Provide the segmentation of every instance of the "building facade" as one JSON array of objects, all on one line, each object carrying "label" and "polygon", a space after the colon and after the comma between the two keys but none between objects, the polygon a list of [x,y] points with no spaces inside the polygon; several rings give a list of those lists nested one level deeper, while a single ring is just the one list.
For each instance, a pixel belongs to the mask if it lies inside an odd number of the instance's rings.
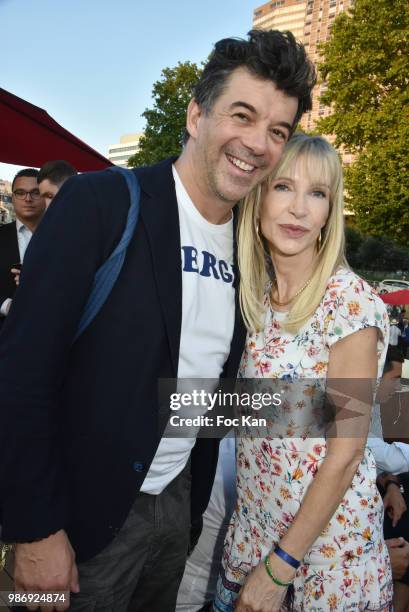
[{"label": "building facade", "polygon": [[128,159],[138,151],[139,144],[139,140],[143,133],[139,132],[137,133],[128,134],[120,136],[120,142],[109,146],[108,155],[108,159],[116,165],[127,168]]},{"label": "building facade", "polygon": [[9,223],[14,219],[14,210],[12,205],[12,201],[11,182],[1,179],[0,180],[0,224]]},{"label": "building facade", "polygon": [[[253,27],[257,29],[276,29],[281,31],[288,30],[292,32],[297,39],[303,43],[310,58],[316,66],[319,60],[318,45],[328,40],[330,36],[333,21],[338,14],[348,9],[352,4],[354,0],[275,0],[262,5],[254,10],[253,19]],[[318,81],[313,93],[313,105],[312,110],[305,114],[300,123],[301,127],[308,131],[314,129],[318,119],[329,114],[331,110],[318,101],[326,86],[325,82]],[[344,161],[348,163],[347,157],[343,155]]]}]

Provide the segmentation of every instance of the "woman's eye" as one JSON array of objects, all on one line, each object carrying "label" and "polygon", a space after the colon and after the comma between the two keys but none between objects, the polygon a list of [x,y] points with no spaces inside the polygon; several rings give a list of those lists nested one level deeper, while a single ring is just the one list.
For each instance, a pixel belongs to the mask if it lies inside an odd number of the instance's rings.
[{"label": "woman's eye", "polygon": [[277,191],[287,191],[288,189],[288,185],[280,183],[276,183],[274,186],[274,190]]},{"label": "woman's eye", "polygon": [[324,191],[320,190],[314,190],[312,193],[312,194],[314,197],[325,198],[327,197],[327,195]]}]

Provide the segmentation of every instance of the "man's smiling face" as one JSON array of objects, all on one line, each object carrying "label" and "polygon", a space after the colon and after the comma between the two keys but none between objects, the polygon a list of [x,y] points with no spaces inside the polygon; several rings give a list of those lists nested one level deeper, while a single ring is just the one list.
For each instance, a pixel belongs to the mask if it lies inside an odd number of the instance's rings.
[{"label": "man's smiling face", "polygon": [[246,195],[271,172],[278,162],[290,133],[298,107],[298,100],[278,90],[273,82],[254,76],[245,68],[238,68],[231,74],[222,93],[216,100],[211,110],[208,114],[193,101],[191,111],[194,116],[190,135],[194,142],[194,155],[195,169],[201,181],[201,191],[209,196],[227,203],[235,203]]}]

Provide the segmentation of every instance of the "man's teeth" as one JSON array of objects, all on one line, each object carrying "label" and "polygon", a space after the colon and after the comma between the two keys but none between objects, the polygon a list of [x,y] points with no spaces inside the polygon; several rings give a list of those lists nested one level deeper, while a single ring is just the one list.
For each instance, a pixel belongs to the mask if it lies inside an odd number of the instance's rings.
[{"label": "man's teeth", "polygon": [[236,166],[245,171],[249,172],[253,171],[255,167],[250,165],[239,159],[231,156],[228,156],[229,160]]}]

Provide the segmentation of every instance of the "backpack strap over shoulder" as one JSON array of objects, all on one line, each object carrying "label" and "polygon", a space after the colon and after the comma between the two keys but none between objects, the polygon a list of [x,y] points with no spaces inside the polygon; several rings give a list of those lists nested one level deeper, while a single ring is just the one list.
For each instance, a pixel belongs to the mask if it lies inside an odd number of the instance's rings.
[{"label": "backpack strap over shoulder", "polygon": [[74,341],[78,338],[89,325],[98,313],[106,301],[119,275],[123,265],[127,248],[136,228],[140,210],[140,187],[139,182],[135,174],[132,170],[115,166],[108,169],[111,171],[120,173],[126,181],[130,195],[130,203],[125,230],[119,242],[114,250],[109,257],[96,272],[92,289],[81,317]]}]

